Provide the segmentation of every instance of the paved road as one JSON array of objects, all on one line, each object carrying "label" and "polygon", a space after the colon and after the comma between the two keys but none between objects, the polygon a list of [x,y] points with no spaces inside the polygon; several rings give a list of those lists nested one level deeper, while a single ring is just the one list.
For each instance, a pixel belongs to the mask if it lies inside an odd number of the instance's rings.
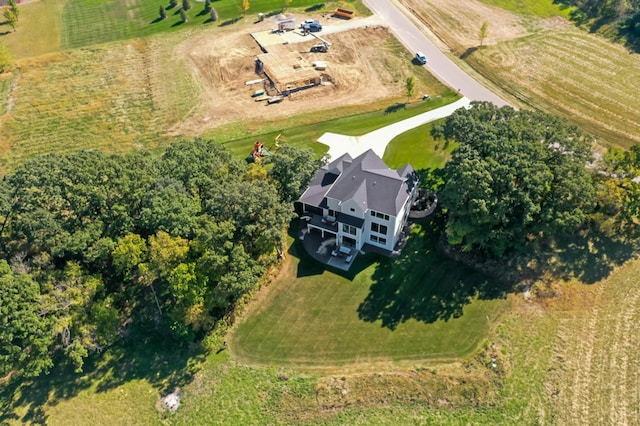
[{"label": "paved road", "polygon": [[508,104],[499,97],[488,90],[462,70],[433,44],[398,8],[391,0],[364,0],[365,5],[380,17],[402,43],[413,53],[421,50],[428,58],[427,68],[442,81],[455,89],[459,89],[466,98],[473,100],[489,101],[499,106]]}]

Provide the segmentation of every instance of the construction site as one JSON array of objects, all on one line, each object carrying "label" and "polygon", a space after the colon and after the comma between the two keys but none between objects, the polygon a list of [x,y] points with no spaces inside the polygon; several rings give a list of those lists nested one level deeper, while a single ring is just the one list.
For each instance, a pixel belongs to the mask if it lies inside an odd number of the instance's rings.
[{"label": "construction site", "polygon": [[[393,102],[404,98],[404,82],[408,75],[415,75],[418,85],[430,84],[428,76],[411,64],[411,55],[403,56],[397,53],[402,50],[387,28],[378,24],[375,17],[346,20],[325,15],[311,16],[288,14],[268,17],[263,20],[202,34],[185,41],[178,49],[178,59],[191,65],[196,80],[200,82],[204,94],[198,107],[172,131],[183,134],[198,134],[205,130],[233,122],[246,122],[249,134],[252,122],[261,122],[318,111],[365,104],[374,106],[377,101]],[[322,24],[322,30],[317,32],[304,32],[300,25],[311,19]],[[434,78],[433,87],[425,86],[417,90],[433,93],[438,85]]]},{"label": "construction site", "polygon": [[[319,35],[304,30],[302,24],[296,28],[296,19],[286,18],[287,24],[293,24],[285,29],[279,24],[277,29],[251,33],[251,37],[255,40],[262,52],[255,59],[256,74],[261,77],[264,85],[264,96],[254,96],[256,101],[265,100],[269,103],[275,103],[296,92],[324,84],[331,84],[331,78],[327,70],[327,63],[323,54],[327,53],[331,50],[332,43]],[[260,93],[259,89],[254,94]]]}]

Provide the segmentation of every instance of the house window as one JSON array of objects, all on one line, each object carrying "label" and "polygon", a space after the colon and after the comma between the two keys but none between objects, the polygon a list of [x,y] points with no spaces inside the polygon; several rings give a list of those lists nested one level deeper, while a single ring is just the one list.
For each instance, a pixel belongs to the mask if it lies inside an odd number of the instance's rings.
[{"label": "house window", "polygon": [[356,235],[356,228],[353,226],[345,224],[343,224],[343,232],[352,235]]},{"label": "house window", "polygon": [[388,221],[390,217],[389,216],[389,215],[370,210],[370,215],[374,217],[382,219],[386,221]]},{"label": "house window", "polygon": [[328,216],[334,217],[336,216],[336,212],[333,210],[329,209],[328,212]]},{"label": "house window", "polygon": [[387,231],[388,229],[386,225],[379,224],[375,222],[372,222],[371,225],[371,231],[382,234],[387,234]]},{"label": "house window", "polygon": [[371,241],[382,245],[386,245],[386,238],[379,237],[375,235],[371,235],[370,238]]},{"label": "house window", "polygon": [[355,212],[355,208],[350,208],[351,213],[352,212]]}]

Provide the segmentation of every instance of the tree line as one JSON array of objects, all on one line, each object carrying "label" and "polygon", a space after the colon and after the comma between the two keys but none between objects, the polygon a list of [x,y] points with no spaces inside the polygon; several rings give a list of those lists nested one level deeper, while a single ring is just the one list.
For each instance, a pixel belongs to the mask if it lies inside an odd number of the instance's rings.
[{"label": "tree line", "polygon": [[596,30],[604,25],[610,25],[617,30],[618,34],[628,38],[633,43],[637,43],[640,38],[640,0],[555,0],[558,3],[576,8],[571,12],[571,18],[579,24],[586,24]]},{"label": "tree line", "polygon": [[552,242],[556,237],[569,234],[586,227],[594,227],[615,237],[626,238],[635,236],[640,210],[640,144],[627,151],[612,147],[600,158],[593,153],[591,140],[575,126],[557,117],[536,111],[516,110],[510,107],[497,107],[489,103],[473,102],[471,109],[460,109],[446,119],[444,123],[433,127],[433,137],[456,141],[459,145],[442,172],[437,188],[441,205],[445,213],[445,231],[447,243],[462,251],[472,251],[491,258],[534,252],[541,241]]},{"label": "tree line", "polygon": [[263,167],[236,160],[212,140],[176,142],[159,157],[143,151],[118,156],[88,151],[70,155],[48,154],[26,162],[0,181],[0,376],[15,370],[32,377],[47,372],[57,363],[70,364],[80,371],[87,356],[100,351],[134,331],[180,344],[202,337],[241,295],[252,289],[281,252],[285,230],[293,216],[292,200],[321,164],[310,152],[284,146],[280,149],[269,172]]}]

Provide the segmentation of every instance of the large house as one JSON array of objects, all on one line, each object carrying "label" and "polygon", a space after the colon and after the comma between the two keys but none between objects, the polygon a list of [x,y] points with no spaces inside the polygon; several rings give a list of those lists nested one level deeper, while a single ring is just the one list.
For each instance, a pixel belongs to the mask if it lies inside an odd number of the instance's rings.
[{"label": "large house", "polygon": [[360,250],[370,245],[387,254],[392,254],[402,235],[409,213],[411,205],[417,194],[417,175],[411,166],[407,165],[397,170],[392,170],[371,149],[353,159],[349,154],[345,154],[320,169],[300,198],[298,209],[302,213],[301,217],[307,220],[307,228],[311,231],[321,233],[322,238],[335,237],[338,247],[343,245]]}]

